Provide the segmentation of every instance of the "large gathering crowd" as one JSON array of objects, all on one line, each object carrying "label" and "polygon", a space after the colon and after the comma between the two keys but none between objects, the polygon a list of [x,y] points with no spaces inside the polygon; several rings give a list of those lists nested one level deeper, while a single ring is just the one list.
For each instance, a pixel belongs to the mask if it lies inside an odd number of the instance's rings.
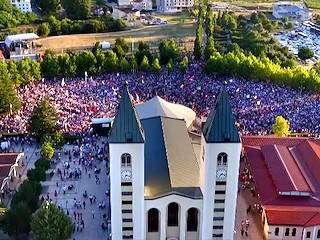
[{"label": "large gathering crowd", "polygon": [[320,132],[320,113],[319,95],[299,91],[269,83],[256,82],[232,77],[224,77],[213,75],[208,75],[202,71],[203,66],[196,64],[190,64],[188,71],[184,74],[177,70],[169,74],[165,69],[158,73],[107,73],[98,75],[94,77],[81,77],[59,80],[43,80],[26,86],[18,90],[22,105],[20,112],[0,117],[0,132],[14,132],[23,133],[27,131],[27,122],[34,107],[42,97],[48,96],[52,105],[56,108],[60,118],[59,123],[63,131],[73,134],[89,132],[92,118],[107,117],[114,117],[119,98],[119,91],[126,81],[135,102],[141,102],[158,95],[169,101],[185,105],[195,110],[199,117],[206,116],[213,106],[221,89],[226,89],[230,95],[233,111],[242,134],[266,134],[270,132],[276,116],[281,115],[289,120],[292,131],[315,133]]}]

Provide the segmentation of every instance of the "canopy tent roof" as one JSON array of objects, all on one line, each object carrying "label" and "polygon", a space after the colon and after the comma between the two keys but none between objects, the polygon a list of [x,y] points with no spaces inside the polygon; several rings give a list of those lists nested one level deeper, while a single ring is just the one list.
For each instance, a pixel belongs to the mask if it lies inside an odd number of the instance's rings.
[{"label": "canopy tent roof", "polygon": [[111,44],[110,43],[106,41],[102,41],[101,43],[100,41],[100,47],[103,49],[107,49],[111,47]]},{"label": "canopy tent roof", "polygon": [[34,40],[39,38],[39,36],[37,34],[33,33],[24,33],[22,34],[12,35],[8,35],[5,39],[5,44],[8,46],[10,46],[12,42],[16,42],[30,40]]},{"label": "canopy tent roof", "polygon": [[145,119],[155,117],[164,117],[176,119],[184,119],[187,127],[191,126],[196,117],[196,113],[191,109],[187,107],[180,104],[176,104],[168,102],[160,97],[156,96],[151,99],[143,103],[136,105],[136,109],[140,119]]}]

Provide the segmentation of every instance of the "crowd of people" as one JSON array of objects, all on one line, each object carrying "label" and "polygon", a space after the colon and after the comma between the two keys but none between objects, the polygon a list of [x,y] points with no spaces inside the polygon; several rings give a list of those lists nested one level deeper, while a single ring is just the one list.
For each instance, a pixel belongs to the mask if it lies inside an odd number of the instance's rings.
[{"label": "crowd of people", "polygon": [[231,77],[224,77],[204,74],[202,65],[196,64],[190,64],[188,71],[184,74],[177,70],[169,74],[164,69],[159,73],[107,73],[98,75],[94,77],[81,77],[54,81],[45,80],[25,86],[18,91],[23,106],[19,112],[0,117],[0,132],[14,132],[23,133],[27,131],[27,122],[34,107],[42,97],[48,96],[52,105],[56,108],[60,118],[59,123],[63,131],[73,134],[77,134],[89,131],[92,118],[107,117],[114,117],[119,99],[119,91],[126,81],[129,88],[135,102],[141,102],[149,99],[157,95],[169,101],[185,105],[194,109],[199,117],[206,116],[213,106],[221,89],[226,89],[230,95],[233,111],[242,134],[265,134],[269,133],[277,115],[281,115],[288,119],[291,125],[291,130],[301,132],[316,133],[320,132],[320,115],[316,113],[320,112],[320,95],[308,93],[274,85],[270,83],[257,82]]}]

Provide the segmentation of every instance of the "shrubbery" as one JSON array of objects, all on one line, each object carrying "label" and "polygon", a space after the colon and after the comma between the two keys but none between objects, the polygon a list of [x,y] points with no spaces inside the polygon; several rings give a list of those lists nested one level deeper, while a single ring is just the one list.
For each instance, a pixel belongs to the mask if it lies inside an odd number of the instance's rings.
[{"label": "shrubbery", "polygon": [[73,20],[66,18],[62,19],[61,21],[53,16],[48,17],[48,21],[39,25],[38,30],[39,35],[43,36],[52,35],[66,35],[71,34],[92,33],[109,32],[125,30],[126,26],[122,19],[114,19],[111,17],[103,17],[94,19],[82,20]]}]

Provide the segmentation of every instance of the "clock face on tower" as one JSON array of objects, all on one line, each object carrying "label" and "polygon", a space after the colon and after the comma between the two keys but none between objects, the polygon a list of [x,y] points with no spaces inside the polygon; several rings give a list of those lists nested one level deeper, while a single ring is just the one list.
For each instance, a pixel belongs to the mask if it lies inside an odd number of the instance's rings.
[{"label": "clock face on tower", "polygon": [[130,181],[132,176],[132,174],[130,170],[123,170],[121,173],[121,179],[126,181]]},{"label": "clock face on tower", "polygon": [[225,169],[218,169],[216,173],[216,176],[217,180],[226,180],[227,172]]}]

